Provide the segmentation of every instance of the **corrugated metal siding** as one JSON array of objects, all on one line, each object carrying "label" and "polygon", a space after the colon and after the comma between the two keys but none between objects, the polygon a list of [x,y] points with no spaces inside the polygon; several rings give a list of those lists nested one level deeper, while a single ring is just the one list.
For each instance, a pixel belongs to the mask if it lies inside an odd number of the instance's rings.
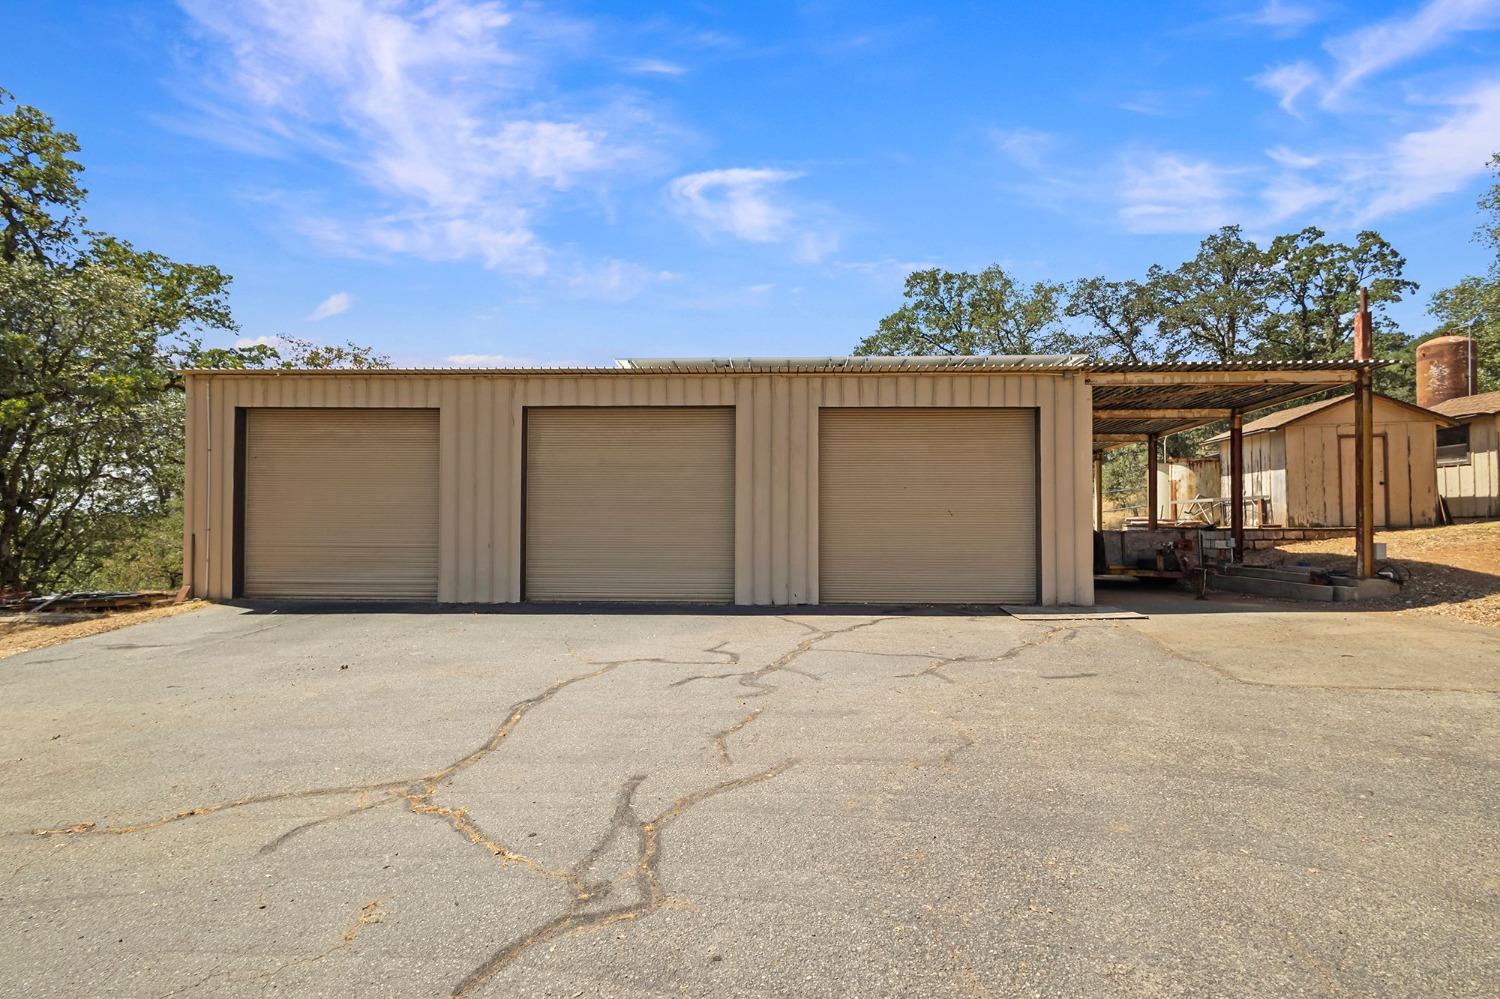
[{"label": "corrugated metal siding", "polygon": [[227,599],[232,577],[233,420],[235,407],[290,406],[434,407],[442,411],[439,468],[439,599],[446,602],[507,602],[521,599],[521,410],[526,405],[717,405],[736,406],[736,604],[817,603],[817,407],[858,405],[1035,407],[1039,410],[1042,603],[1093,603],[1090,447],[1090,389],[1082,374],[939,373],[862,375],[682,375],[508,376],[500,373],[435,375],[192,375],[188,376],[190,453],[185,541],[196,546],[189,575],[197,594]]},{"label": "corrugated metal siding", "polygon": [[823,603],[1032,603],[1037,597],[1036,412],[1016,409],[825,408],[819,413],[820,595]]},{"label": "corrugated metal siding", "polygon": [[432,410],[374,409],[255,409],[246,414],[244,593],[245,597],[437,600],[438,593],[438,413]]},{"label": "corrugated metal siding", "polygon": [[731,408],[641,407],[530,408],[526,416],[525,599],[539,601],[645,601],[729,603],[734,597],[734,413]]}]

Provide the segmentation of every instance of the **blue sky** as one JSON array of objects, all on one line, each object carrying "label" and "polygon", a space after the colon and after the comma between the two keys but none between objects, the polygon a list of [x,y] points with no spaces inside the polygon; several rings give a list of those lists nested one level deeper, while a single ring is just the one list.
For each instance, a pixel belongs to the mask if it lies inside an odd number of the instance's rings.
[{"label": "blue sky", "polygon": [[1487,263],[1472,237],[1489,154],[1500,150],[1500,0],[1343,3],[1295,0],[1052,4],[855,3],[507,4],[462,0],[186,0],[171,2],[32,0],[7,10],[12,37],[0,83],[81,137],[92,224],[179,259],[213,263],[235,276],[233,304],[245,338],[281,335],[372,343],[403,364],[603,363],[619,355],[844,354],[899,302],[903,276],[918,265],[973,269],[997,262],[1023,279],[1138,276],[1150,263],[1177,264],[1213,226],[1238,222],[1259,239],[1314,223],[1340,238],[1373,226],[1403,251],[1422,292],[1393,312],[1408,332],[1424,332],[1427,295]]}]

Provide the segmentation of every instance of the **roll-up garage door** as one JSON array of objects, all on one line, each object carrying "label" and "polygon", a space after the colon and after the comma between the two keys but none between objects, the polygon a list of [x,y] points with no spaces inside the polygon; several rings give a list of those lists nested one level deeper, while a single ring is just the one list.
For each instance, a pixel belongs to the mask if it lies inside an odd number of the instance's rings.
[{"label": "roll-up garage door", "polygon": [[244,482],[243,595],[254,598],[335,598],[436,600],[438,595],[438,462],[439,418],[436,410],[326,409],[252,409],[246,413]]},{"label": "roll-up garage door", "polygon": [[734,474],[735,420],[732,408],[674,407],[528,408],[526,422],[525,598],[538,601],[730,602],[734,595]]},{"label": "roll-up garage door", "polygon": [[1036,601],[1038,577],[1036,415],[1031,409],[970,409],[824,408],[819,411],[819,601],[825,603],[1030,603]]}]

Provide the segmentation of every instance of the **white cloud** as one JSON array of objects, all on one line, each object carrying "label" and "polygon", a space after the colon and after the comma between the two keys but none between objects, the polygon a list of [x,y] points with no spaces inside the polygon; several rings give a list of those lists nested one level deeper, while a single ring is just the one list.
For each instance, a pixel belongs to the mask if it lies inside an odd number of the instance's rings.
[{"label": "white cloud", "polygon": [[456,354],[447,356],[443,359],[446,365],[461,367],[499,368],[534,366],[535,362],[525,358],[499,354]]},{"label": "white cloud", "polygon": [[1202,233],[1236,221],[1231,183],[1235,171],[1204,160],[1191,159],[1173,154],[1146,153],[1129,156],[1124,162],[1118,189],[1118,215],[1127,230],[1138,233]]},{"label": "white cloud", "polygon": [[565,282],[570,294],[586,298],[609,302],[622,302],[635,297],[653,286],[679,280],[681,275],[667,270],[654,270],[625,260],[613,259],[596,264],[580,264],[574,267]]},{"label": "white cloud", "polygon": [[1253,82],[1276,96],[1280,107],[1289,114],[1297,115],[1296,100],[1309,88],[1320,81],[1322,75],[1310,64],[1302,61],[1272,68],[1253,78]]},{"label": "white cloud", "polygon": [[782,192],[783,185],[804,175],[797,172],[767,168],[731,168],[694,173],[677,178],[668,185],[667,196],[675,211],[691,221],[706,236],[726,234],[748,242],[767,244],[790,244],[794,260],[808,264],[823,262],[840,245],[840,236],[823,217],[828,213],[815,205],[794,205]]},{"label": "white cloud", "polygon": [[674,77],[684,75],[687,71],[685,67],[665,60],[649,58],[634,60],[626,64],[627,71],[643,75],[656,75]]},{"label": "white cloud", "polygon": [[1262,6],[1253,12],[1242,16],[1245,22],[1287,34],[1293,34],[1321,19],[1322,14],[1318,8],[1308,4],[1301,4],[1284,0],[1268,0]]},{"label": "white cloud", "polygon": [[320,321],[345,312],[351,307],[353,299],[349,293],[340,291],[332,294],[322,301],[305,319],[310,322]]},{"label": "white cloud", "polygon": [[1303,170],[1318,166],[1323,161],[1322,157],[1298,152],[1283,146],[1279,146],[1266,150],[1267,157],[1277,164],[1292,169]]},{"label": "white cloud", "polygon": [[652,127],[648,115],[627,103],[580,109],[540,103],[533,95],[546,80],[545,57],[555,35],[566,29],[529,6],[514,12],[482,0],[238,0],[179,0],[200,29],[208,55],[208,97],[194,95],[209,117],[207,128],[241,144],[256,135],[275,152],[335,164],[356,181],[327,197],[338,200],[303,223],[304,232],[332,248],[355,252],[408,253],[432,259],[478,258],[493,267],[535,274],[546,267],[546,256],[534,233],[537,218],[561,193],[586,182],[601,182],[642,155],[636,136]]},{"label": "white cloud", "polygon": [[1412,131],[1398,137],[1371,163],[1361,163],[1349,171],[1349,182],[1360,182],[1371,192],[1367,202],[1355,210],[1361,222],[1417,206],[1460,189],[1484,172],[1500,138],[1500,81],[1480,87],[1450,102],[1457,110],[1433,127]]},{"label": "white cloud", "polygon": [[1175,89],[1155,90],[1144,90],[1126,96],[1115,105],[1122,110],[1154,117],[1176,117],[1189,113],[1212,95],[1212,91],[1203,87],[1184,87]]},{"label": "white cloud", "polygon": [[795,172],[765,168],[732,168],[700,172],[679,177],[669,183],[668,194],[675,208],[705,230],[725,233],[746,241],[762,243],[780,242],[789,235],[794,212],[779,200],[777,193],[781,185],[802,175]]},{"label": "white cloud", "polygon": [[810,264],[820,263],[840,247],[841,241],[839,234],[831,231],[808,230],[799,234],[794,241],[794,257],[798,262]]},{"label": "white cloud", "polygon": [[1437,48],[1459,33],[1490,28],[1500,24],[1500,0],[1429,0],[1410,15],[1393,17],[1329,40],[1324,47],[1334,58],[1339,68],[1322,101],[1329,107],[1359,82],[1393,66]]},{"label": "white cloud", "polygon": [[1252,227],[1313,222],[1326,227],[1356,227],[1418,207],[1463,189],[1486,171],[1500,132],[1500,83],[1497,79],[1442,103],[1447,112],[1438,122],[1399,134],[1383,144],[1334,147],[1312,154],[1275,146],[1265,152],[1270,164],[1231,167],[1175,153],[1136,154],[1120,166],[1118,215],[1128,230],[1139,232],[1203,232],[1230,221]]},{"label": "white cloud", "polygon": [[991,129],[989,133],[991,140],[1002,155],[1018,165],[1031,169],[1040,168],[1047,155],[1055,146],[1057,137],[1052,133],[1025,127]]}]

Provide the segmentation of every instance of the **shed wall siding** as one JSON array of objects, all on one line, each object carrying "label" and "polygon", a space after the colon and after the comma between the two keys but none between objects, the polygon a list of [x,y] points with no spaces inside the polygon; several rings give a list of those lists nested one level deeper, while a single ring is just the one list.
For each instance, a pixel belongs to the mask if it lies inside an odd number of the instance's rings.
[{"label": "shed wall siding", "polygon": [[[1287,503],[1287,465],[1285,434],[1277,431],[1245,437],[1243,443],[1243,473],[1246,526],[1257,527],[1265,523],[1280,524],[1285,522]],[[1231,461],[1229,442],[1220,443],[1221,497],[1231,497]],[[1260,517],[1261,504],[1254,501],[1262,498],[1268,499],[1265,518]]]},{"label": "shed wall siding", "polygon": [[[1245,438],[1245,495],[1272,495],[1271,523],[1289,527],[1345,527],[1341,491],[1341,438],[1355,435],[1352,401],[1314,414],[1281,429]],[[1437,520],[1436,423],[1398,405],[1377,398],[1374,425],[1376,449],[1385,449],[1386,484],[1385,489],[1387,518],[1385,526],[1398,527],[1433,525]],[[1221,457],[1226,471],[1229,463],[1227,442],[1222,442]],[[1227,496],[1228,475],[1223,480]]]},{"label": "shed wall siding", "polygon": [[1452,516],[1463,518],[1500,517],[1500,415],[1481,414],[1467,421],[1470,428],[1470,461],[1467,465],[1444,466],[1437,470],[1438,486]]},{"label": "shed wall siding", "polygon": [[188,376],[188,450],[184,542],[195,594],[221,600],[232,595],[233,426],[236,407],[434,407],[440,410],[439,505],[440,601],[467,603],[515,602],[521,597],[522,409],[527,406],[723,405],[736,407],[735,600],[745,605],[818,603],[818,408],[836,406],[960,406],[1035,407],[1039,410],[1041,600],[1048,605],[1093,603],[1090,464],[1091,392],[1082,375],[974,374],[821,375],[817,374],[526,376],[480,374],[436,376],[352,373],[348,375]]}]

